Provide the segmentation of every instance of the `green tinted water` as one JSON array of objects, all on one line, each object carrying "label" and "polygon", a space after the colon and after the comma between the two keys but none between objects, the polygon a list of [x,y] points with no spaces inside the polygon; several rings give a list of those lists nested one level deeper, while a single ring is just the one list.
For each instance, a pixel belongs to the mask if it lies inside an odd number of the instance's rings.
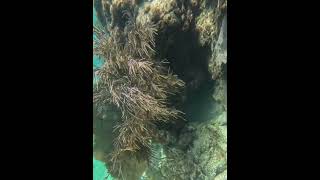
[{"label": "green tinted water", "polygon": [[[93,180],[111,180],[113,179],[110,174],[109,174],[106,166],[104,162],[97,160],[93,155]],[[93,69],[97,69],[98,68],[102,65],[102,61],[96,56],[93,56]],[[93,7],[93,24],[98,23],[98,22],[95,9]]]}]

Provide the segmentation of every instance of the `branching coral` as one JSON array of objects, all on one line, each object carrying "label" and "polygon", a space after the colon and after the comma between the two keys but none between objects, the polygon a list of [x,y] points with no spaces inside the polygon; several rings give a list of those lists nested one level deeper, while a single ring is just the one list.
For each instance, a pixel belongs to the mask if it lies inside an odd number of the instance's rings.
[{"label": "branching coral", "polygon": [[156,26],[150,23],[143,24],[135,21],[135,17],[129,14],[127,24],[123,30],[115,28],[110,30],[107,35],[102,27],[95,27],[94,30],[98,38],[94,44],[94,52],[105,60],[104,64],[98,72],[99,79],[94,90],[94,103],[98,106],[105,106],[109,104],[115,105],[122,113],[121,119],[115,127],[114,132],[118,134],[114,141],[114,149],[111,155],[111,163],[110,170],[113,175],[121,177],[123,172],[123,163],[128,156],[134,156],[139,159],[148,160],[151,154],[151,149],[150,144],[152,139],[157,136],[156,122],[166,122],[170,120],[179,118],[181,112],[170,106],[168,99],[171,94],[175,94],[184,86],[184,82],[180,80],[167,69],[165,65],[166,61],[157,60],[155,57],[154,45],[155,47],[154,37],[156,34]]}]

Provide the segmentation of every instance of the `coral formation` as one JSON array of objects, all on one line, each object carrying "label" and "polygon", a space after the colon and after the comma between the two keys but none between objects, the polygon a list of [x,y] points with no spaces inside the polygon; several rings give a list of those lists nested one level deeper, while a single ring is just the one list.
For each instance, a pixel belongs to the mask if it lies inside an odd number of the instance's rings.
[{"label": "coral formation", "polygon": [[223,20],[220,29],[220,33],[217,39],[216,43],[214,43],[212,42],[211,46],[212,52],[213,52],[209,61],[209,67],[212,75],[212,79],[216,80],[220,78],[226,79],[226,73],[227,53],[227,17],[225,16],[224,15]]},{"label": "coral formation", "polygon": [[210,10],[204,10],[206,11],[202,11],[200,15],[196,18],[196,31],[200,32],[199,33],[199,41],[201,45],[204,45],[209,43],[214,35],[216,34],[217,30],[217,25],[215,25],[215,21],[214,18],[215,16],[214,11]]},{"label": "coral formation", "polygon": [[224,15],[219,36],[216,44],[214,45],[212,42],[212,52],[213,52],[209,60],[209,69],[212,75],[212,79],[214,79],[216,83],[215,84],[214,90],[213,97],[218,103],[222,105],[225,110],[227,110],[227,17],[225,16]]},{"label": "coral formation", "polygon": [[[101,26],[94,26],[94,32],[97,36],[94,43],[94,52],[104,60],[103,66],[96,70],[94,88],[94,106],[95,148],[109,154],[104,160],[108,165],[110,173],[119,179],[132,180],[139,179],[142,174],[144,179],[162,180],[167,179],[212,179],[217,180],[226,179],[226,140],[226,115],[227,105],[226,90],[227,86],[226,28],[226,8],[227,0],[153,0],[149,1],[127,0],[94,0]],[[176,121],[181,115],[187,121]]]},{"label": "coral formation", "polygon": [[117,136],[114,140],[114,145],[111,157],[111,163],[110,170],[114,176],[123,177],[123,166],[130,164],[131,161],[127,161],[128,157],[147,160],[150,153],[150,145],[151,141],[157,134],[155,126],[157,122],[165,122],[175,119],[179,117],[180,112],[172,107],[171,108],[167,101],[169,95],[177,93],[185,84],[164,67],[165,60],[159,60],[154,57],[154,36],[156,33],[156,27],[151,23],[143,24],[135,22],[135,18],[129,12],[128,17],[130,20],[123,31],[116,28],[111,30],[108,37],[102,28],[95,27],[94,31],[99,37],[95,44],[94,52],[98,55],[102,57],[107,61],[98,72],[99,80],[94,90],[94,101],[98,107],[103,107],[112,104],[120,110],[121,114],[121,119],[113,130],[117,132]]}]

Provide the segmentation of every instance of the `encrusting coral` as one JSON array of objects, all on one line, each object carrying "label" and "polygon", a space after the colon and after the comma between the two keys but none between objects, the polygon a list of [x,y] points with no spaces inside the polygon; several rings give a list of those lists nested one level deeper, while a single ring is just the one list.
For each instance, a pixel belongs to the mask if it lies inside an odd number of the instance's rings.
[{"label": "encrusting coral", "polygon": [[145,161],[149,161],[150,156],[152,156],[151,142],[157,135],[157,131],[156,124],[160,122],[167,122],[179,118],[181,112],[172,107],[168,102],[169,96],[179,92],[184,86],[184,82],[170,72],[165,64],[166,61],[155,58],[154,46],[155,46],[154,38],[157,29],[154,24],[137,22],[135,16],[127,12],[125,14],[129,20],[123,30],[117,28],[109,29],[108,34],[103,27],[94,27],[94,32],[98,37],[94,43],[94,53],[103,58],[105,62],[97,74],[99,78],[94,89],[94,102],[98,108],[110,105],[116,106],[121,111],[121,118],[114,127],[114,131],[117,135],[114,141],[114,145],[110,160],[110,171],[114,177],[123,177],[125,162],[126,158],[135,158]]}]

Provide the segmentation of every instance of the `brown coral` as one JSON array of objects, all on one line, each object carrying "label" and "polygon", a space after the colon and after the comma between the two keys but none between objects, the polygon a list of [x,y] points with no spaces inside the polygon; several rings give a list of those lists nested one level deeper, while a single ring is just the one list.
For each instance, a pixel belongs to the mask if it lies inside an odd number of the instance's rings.
[{"label": "brown coral", "polygon": [[123,166],[126,158],[135,156],[137,159],[148,160],[151,151],[150,146],[151,141],[157,134],[156,122],[165,122],[179,117],[180,111],[169,106],[168,101],[169,95],[178,92],[180,88],[184,86],[184,83],[171,73],[167,69],[164,65],[165,61],[159,61],[154,58],[154,36],[156,33],[156,27],[151,23],[143,24],[135,22],[135,17],[130,16],[129,12],[129,20],[125,29],[121,30],[116,28],[111,30],[108,37],[101,28],[95,28],[94,31],[98,35],[98,39],[95,43],[94,53],[104,58],[106,62],[98,72],[99,80],[94,91],[94,101],[97,106],[105,106],[109,104],[115,105],[122,113],[121,119],[115,127],[114,130],[117,136],[114,140],[114,148],[110,161],[112,164],[110,170],[113,175],[117,177],[122,177],[123,173]]}]

